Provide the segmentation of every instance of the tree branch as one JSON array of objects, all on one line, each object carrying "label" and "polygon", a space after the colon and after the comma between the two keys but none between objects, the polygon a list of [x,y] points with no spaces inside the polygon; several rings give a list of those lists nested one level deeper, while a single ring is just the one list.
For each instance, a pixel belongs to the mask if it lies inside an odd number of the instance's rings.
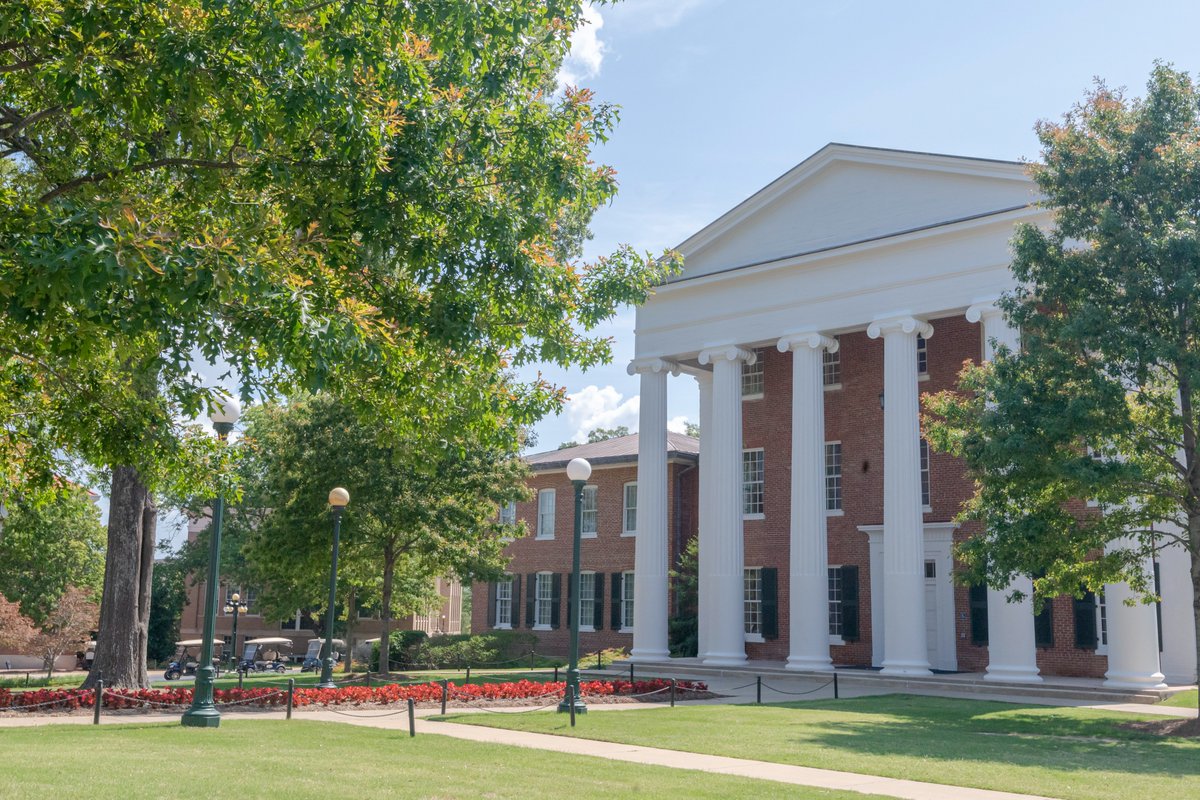
[{"label": "tree branch", "polygon": [[163,158],[125,168],[108,170],[80,177],[59,185],[39,198],[39,202],[46,203],[65,193],[87,184],[98,183],[123,174],[135,174],[165,167],[180,167],[222,170],[238,170],[242,165],[232,161],[217,161],[201,159],[175,158]]},{"label": "tree branch", "polygon": [[0,66],[0,73],[7,73],[27,70],[47,60],[44,58],[37,58]]},{"label": "tree branch", "polygon": [[39,121],[47,117],[60,113],[64,110],[62,106],[55,106],[35,113],[15,122],[11,128],[0,131],[0,137],[8,138],[17,136],[25,129]]}]

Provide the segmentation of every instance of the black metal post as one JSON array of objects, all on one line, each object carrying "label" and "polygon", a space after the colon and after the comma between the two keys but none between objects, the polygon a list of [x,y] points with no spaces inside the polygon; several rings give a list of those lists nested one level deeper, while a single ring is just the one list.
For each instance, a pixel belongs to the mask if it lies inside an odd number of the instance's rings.
[{"label": "black metal post", "polygon": [[635,680],[634,664],[630,663],[629,668],[630,675],[629,680],[631,684],[631,693],[632,691],[632,685]]},{"label": "black metal post", "polygon": [[414,700],[408,697],[407,704],[410,737],[415,737],[415,711]]},{"label": "black metal post", "polygon": [[334,663],[333,652],[333,634],[335,618],[336,588],[340,532],[340,520],[344,507],[338,506],[332,506],[333,522],[333,541],[328,604],[326,614],[326,638],[322,663],[322,673],[318,688],[337,688],[332,676]]},{"label": "black metal post", "polygon": [[553,679],[554,682],[558,682],[559,679],[558,674],[558,668],[557,664],[554,668]]},{"label": "black metal post", "polygon": [[102,674],[98,678],[95,685],[93,724],[98,726],[100,722],[100,714],[103,701],[103,691],[104,683]]},{"label": "black metal post", "polygon": [[441,682],[442,686],[441,703],[441,713],[444,717],[446,713],[448,694],[448,680],[444,679]]},{"label": "black metal post", "polygon": [[576,705],[574,691],[574,687],[568,685],[566,690],[570,715],[570,726],[575,728],[576,722]]},{"label": "black metal post", "polygon": [[833,676],[833,681],[834,699],[839,699],[839,695],[838,676],[836,671]]},{"label": "black metal post", "polygon": [[245,671],[239,667],[238,672],[238,688],[239,690],[243,689],[243,683]]},{"label": "black metal post", "polygon": [[673,709],[675,707],[676,697],[676,685],[677,683],[675,678],[672,677],[670,687],[670,705]]},{"label": "black metal post", "polygon": [[580,610],[581,556],[582,520],[582,497],[586,481],[582,480],[572,481],[574,492],[574,521],[571,582],[569,605],[570,612],[569,627],[569,659],[567,675],[568,690],[558,708],[559,713],[567,710],[564,706],[571,705],[572,721],[576,713],[586,713],[586,706],[581,702],[579,694],[579,632]]},{"label": "black metal post", "polygon": [[470,678],[471,668],[468,664],[466,668],[465,679],[465,684],[470,684]]},{"label": "black metal post", "polygon": [[756,676],[756,704],[761,704],[762,686],[761,676]]},{"label": "black metal post", "polygon": [[294,702],[295,678],[289,678],[288,681],[287,704],[286,709],[286,719],[291,720]]}]

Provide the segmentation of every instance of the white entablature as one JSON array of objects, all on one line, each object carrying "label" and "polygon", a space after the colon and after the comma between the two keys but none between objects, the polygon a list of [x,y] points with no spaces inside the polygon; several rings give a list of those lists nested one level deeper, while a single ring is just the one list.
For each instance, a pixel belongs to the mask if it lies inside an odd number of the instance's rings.
[{"label": "white entablature", "polygon": [[1035,206],[1036,188],[1022,164],[831,144],[678,246],[685,259],[685,271],[660,288],[637,312],[637,356],[693,360],[708,342],[737,342],[743,346],[773,343],[798,325],[829,334],[861,329],[878,317],[901,309],[925,320],[964,312],[975,298],[996,296],[1012,287],[1010,243],[1017,222],[1047,224],[1049,213]]}]

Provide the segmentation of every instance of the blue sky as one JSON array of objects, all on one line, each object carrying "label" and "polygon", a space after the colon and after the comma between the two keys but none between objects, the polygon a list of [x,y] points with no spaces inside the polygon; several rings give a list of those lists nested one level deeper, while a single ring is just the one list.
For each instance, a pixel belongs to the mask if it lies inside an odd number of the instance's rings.
[{"label": "blue sky", "polygon": [[[1095,76],[1140,96],[1156,58],[1193,73],[1200,71],[1195,33],[1200,27],[1200,4],[1189,2],[1012,1],[1002,3],[767,0],[628,0],[589,11],[592,25],[578,33],[567,71],[604,100],[622,106],[621,125],[596,158],[617,168],[621,187],[617,200],[596,215],[588,256],[609,252],[621,241],[655,252],[678,243],[830,141],[1002,159],[1036,159],[1039,150],[1033,127],[1038,119],[1057,119],[1084,96]],[[636,431],[638,383],[624,372],[633,351],[633,312],[630,308],[599,330],[614,339],[614,362],[586,372],[543,367],[543,373],[574,396],[563,414],[539,423],[537,450],[550,449],[597,426],[627,425]],[[682,418],[697,419],[695,381],[682,377],[670,380],[669,414],[677,426]]]}]

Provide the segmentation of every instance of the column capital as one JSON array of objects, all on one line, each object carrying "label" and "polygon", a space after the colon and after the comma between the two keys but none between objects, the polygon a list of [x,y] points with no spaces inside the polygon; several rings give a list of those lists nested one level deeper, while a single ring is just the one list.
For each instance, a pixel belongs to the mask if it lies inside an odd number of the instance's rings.
[{"label": "column capital", "polygon": [[933,334],[933,327],[928,323],[910,316],[903,315],[879,319],[871,322],[867,329],[868,338],[876,339],[891,333],[900,332],[907,334],[917,334],[928,340]]},{"label": "column capital", "polygon": [[724,345],[708,347],[700,351],[698,360],[701,365],[706,365],[722,360],[739,361],[749,364],[754,364],[758,358],[752,350],[745,349],[733,344]]},{"label": "column capital", "polygon": [[784,335],[777,343],[777,349],[784,353],[806,347],[815,350],[824,350],[835,354],[839,348],[839,340],[814,331],[794,333]]},{"label": "column capital", "polygon": [[988,320],[1003,316],[1003,311],[998,305],[999,297],[977,300],[967,309],[965,316],[968,321],[972,323],[978,323],[984,320]]},{"label": "column capital", "polygon": [[627,373],[632,376],[638,374],[668,372],[676,377],[681,370],[677,363],[660,357],[645,357],[633,359],[627,367]]}]

